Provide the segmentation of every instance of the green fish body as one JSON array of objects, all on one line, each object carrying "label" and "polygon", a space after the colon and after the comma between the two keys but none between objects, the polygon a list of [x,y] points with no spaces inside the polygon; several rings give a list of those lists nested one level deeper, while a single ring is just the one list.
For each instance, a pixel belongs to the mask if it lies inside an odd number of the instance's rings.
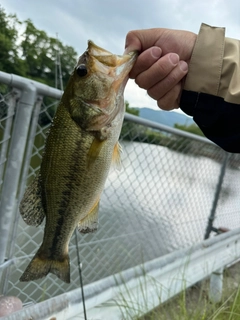
[{"label": "green fish body", "polygon": [[93,232],[97,229],[99,202],[112,161],[119,163],[120,151],[118,140],[122,125],[125,110],[124,106],[123,93],[130,71],[136,58],[136,53],[120,56],[114,55],[89,41],[88,49],[80,58],[69,80],[52,123],[43,155],[40,171],[33,182],[27,189],[20,205],[20,213],[27,224],[37,226],[46,218],[43,241],[41,246],[21,277],[19,281],[28,281],[41,278],[52,272],[65,282],[70,283],[70,267],[68,251],[68,245],[76,226],[81,233]]}]

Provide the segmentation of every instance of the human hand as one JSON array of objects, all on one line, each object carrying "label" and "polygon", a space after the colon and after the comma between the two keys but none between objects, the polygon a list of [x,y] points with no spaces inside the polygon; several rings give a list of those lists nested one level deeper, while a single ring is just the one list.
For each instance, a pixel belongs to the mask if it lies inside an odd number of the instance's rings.
[{"label": "human hand", "polygon": [[148,93],[153,99],[157,100],[158,106],[162,109],[167,110],[171,110],[179,107],[180,98],[185,79],[188,70],[188,66],[196,39],[196,34],[186,31],[163,29],[158,29],[152,29],[132,31],[127,34],[126,41],[126,53],[137,49],[140,53],[140,54],[130,74],[130,78],[133,78],[140,87],[146,89]]}]

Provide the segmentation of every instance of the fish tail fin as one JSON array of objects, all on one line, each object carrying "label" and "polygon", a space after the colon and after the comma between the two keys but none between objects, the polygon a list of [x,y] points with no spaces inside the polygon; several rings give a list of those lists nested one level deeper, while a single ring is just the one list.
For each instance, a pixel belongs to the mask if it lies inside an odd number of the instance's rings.
[{"label": "fish tail fin", "polygon": [[39,279],[45,276],[49,273],[51,273],[55,274],[58,278],[67,283],[70,283],[70,265],[68,253],[64,258],[58,259],[42,259],[38,253],[37,253],[27,267],[23,274],[19,280],[25,282],[33,280]]}]

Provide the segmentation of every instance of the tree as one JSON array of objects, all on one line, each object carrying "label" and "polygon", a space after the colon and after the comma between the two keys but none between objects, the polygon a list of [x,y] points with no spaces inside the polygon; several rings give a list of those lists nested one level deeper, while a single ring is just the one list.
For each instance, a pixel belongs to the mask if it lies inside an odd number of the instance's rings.
[{"label": "tree", "polygon": [[3,8],[0,5],[0,49],[1,47],[0,54],[0,70],[10,73],[14,73],[20,75],[25,76],[26,72],[26,66],[19,56],[18,45],[17,46],[18,34],[18,28],[21,23],[17,18],[16,15],[7,15]]},{"label": "tree", "polygon": [[126,112],[134,115],[139,116],[139,109],[135,108],[131,108],[128,101],[126,100],[125,102]]},{"label": "tree", "polygon": [[22,53],[22,58],[25,60],[28,67],[27,76],[31,78],[45,83],[53,87],[55,83],[55,68],[56,58],[59,53],[61,63],[62,75],[64,86],[65,86],[76,62],[77,57],[77,53],[72,47],[63,45],[62,42],[55,38],[50,37],[43,31],[37,29],[34,25],[31,20],[26,20],[24,23],[26,27],[22,35],[23,39],[21,43]]},{"label": "tree", "polygon": [[193,123],[194,124],[189,125],[189,126],[177,124],[174,125],[174,128],[189,132],[197,135],[204,136],[204,135],[201,130],[197,125]]},{"label": "tree", "polygon": [[[19,21],[16,15],[7,15],[3,8],[0,7],[0,70],[9,73],[13,73],[22,76],[30,78],[34,80],[42,82],[51,86],[55,86],[55,66],[57,54],[60,55],[63,83],[65,86],[77,60],[77,52],[70,46],[65,46],[60,40],[48,36],[45,31],[37,29],[31,20],[27,20],[23,22]],[[20,35],[19,32],[20,26],[24,27],[24,31]]]}]

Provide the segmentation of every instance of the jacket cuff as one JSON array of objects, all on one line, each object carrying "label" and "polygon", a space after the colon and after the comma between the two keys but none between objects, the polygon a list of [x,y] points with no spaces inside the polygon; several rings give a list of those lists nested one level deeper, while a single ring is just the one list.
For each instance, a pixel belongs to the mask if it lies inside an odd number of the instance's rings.
[{"label": "jacket cuff", "polygon": [[218,95],[220,83],[224,52],[225,36],[225,28],[218,28],[209,26],[205,24],[202,24],[193,51],[191,59],[189,66],[189,70],[184,87],[184,89],[188,91],[201,92],[208,94],[214,95]]}]

